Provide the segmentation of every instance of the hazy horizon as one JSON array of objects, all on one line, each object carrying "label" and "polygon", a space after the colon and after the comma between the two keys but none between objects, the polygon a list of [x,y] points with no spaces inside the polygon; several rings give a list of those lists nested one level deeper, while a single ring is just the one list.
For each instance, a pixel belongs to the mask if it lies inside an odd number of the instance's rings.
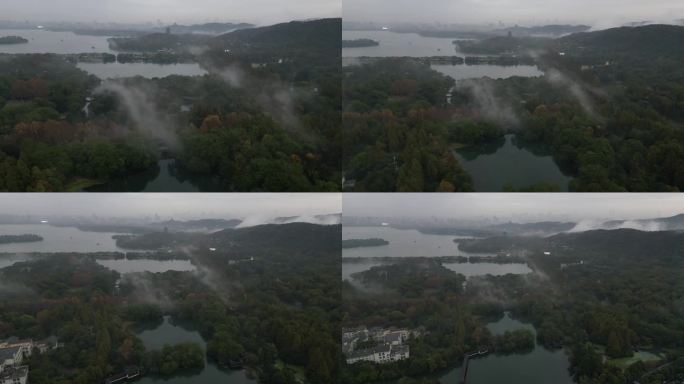
[{"label": "hazy horizon", "polygon": [[666,217],[684,213],[684,196],[677,194],[645,193],[640,194],[600,193],[545,194],[533,193],[460,193],[456,194],[422,193],[418,194],[404,193],[376,194],[343,194],[343,213],[345,217],[411,218],[416,219],[491,220],[496,218],[500,221],[528,222],[550,220],[572,221],[625,219],[630,220]]},{"label": "hazy horizon", "polygon": [[341,0],[298,0],[291,2],[282,2],[275,0],[198,0],[191,2],[183,0],[102,0],[98,1],[74,0],[51,1],[47,0],[7,0],[0,3],[0,19],[8,21],[42,21],[84,23],[151,23],[171,24],[175,23],[236,22],[252,23],[258,25],[266,25],[289,21],[333,17],[341,17]]},{"label": "hazy horizon", "polygon": [[650,2],[635,0],[579,0],[571,2],[564,0],[497,0],[493,1],[473,0],[430,0],[419,2],[408,0],[344,0],[343,5],[343,17],[345,21],[362,22],[407,23],[474,24],[540,25],[553,24],[587,24],[597,29],[621,25],[626,23],[644,21],[666,23],[673,23],[684,18],[684,2],[677,0],[661,0]]},{"label": "hazy horizon", "polygon": [[261,218],[265,221],[270,218],[296,216],[310,216],[341,213],[341,196],[336,193],[325,194],[303,193],[238,193],[224,194],[202,193],[109,193],[87,194],[75,193],[69,194],[33,193],[31,194],[6,194],[0,198],[0,212],[4,215],[15,215],[80,217],[93,216],[104,218],[129,218],[158,215],[163,218],[171,217],[185,220],[207,218],[248,218],[254,222]]}]

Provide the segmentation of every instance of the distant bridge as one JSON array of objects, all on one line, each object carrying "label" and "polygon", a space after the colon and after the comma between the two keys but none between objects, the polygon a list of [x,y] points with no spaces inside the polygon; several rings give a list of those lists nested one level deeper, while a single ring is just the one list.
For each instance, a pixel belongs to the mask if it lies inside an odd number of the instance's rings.
[{"label": "distant bridge", "polygon": [[464,355],[463,364],[462,375],[460,383],[462,384],[466,384],[467,379],[467,375],[469,366],[469,362],[471,358],[476,358],[487,355],[489,353],[488,349],[484,348],[486,349],[481,349],[475,352],[474,352]]}]

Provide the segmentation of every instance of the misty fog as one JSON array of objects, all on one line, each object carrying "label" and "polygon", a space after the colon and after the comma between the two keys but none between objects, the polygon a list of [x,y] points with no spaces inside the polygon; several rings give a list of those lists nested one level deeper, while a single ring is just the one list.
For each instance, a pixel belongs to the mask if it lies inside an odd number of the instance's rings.
[{"label": "misty fog", "polygon": [[110,92],[116,94],[122,102],[124,108],[134,123],[134,127],[145,135],[154,138],[158,140],[170,149],[175,150],[179,149],[180,145],[179,140],[176,133],[178,128],[171,116],[167,115],[160,111],[155,100],[153,91],[144,88],[140,86],[130,86],[117,82],[107,81],[95,89],[95,95],[106,92]]},{"label": "misty fog", "polygon": [[26,20],[37,21],[99,23],[115,22],[120,23],[165,23],[246,22],[263,25],[295,20],[330,17],[340,17],[341,5],[340,0],[298,0],[286,2],[274,0],[199,0],[195,1],[179,0],[103,0],[96,1],[80,0],[62,0],[58,1],[44,0],[5,0],[0,3],[0,20],[22,21]]},{"label": "misty fog", "polygon": [[[510,194],[504,193],[486,193],[476,194],[470,193],[448,194],[426,193],[416,194],[393,193],[389,194],[343,194],[344,216],[398,218],[410,218],[468,220],[485,220],[497,222],[511,221],[520,223],[547,220],[571,220],[590,227],[593,219],[597,225],[606,220],[618,219],[631,220],[673,216],[684,212],[684,196],[677,194],[644,193],[638,194],[595,193],[551,194],[525,193]],[[629,227],[630,223],[625,223],[624,227]]]},{"label": "misty fog", "polygon": [[243,194],[179,193],[143,193],[59,194],[5,194],[0,197],[0,212],[3,216],[12,215],[21,216],[48,217],[60,216],[64,217],[133,218],[189,220],[205,218],[244,219],[256,224],[271,222],[278,217],[303,217],[299,221],[318,222],[330,222],[330,217],[316,218],[317,215],[337,214],[341,213],[341,195],[332,193],[328,194],[250,193]]},{"label": "misty fog", "polygon": [[492,26],[500,26],[517,24],[526,25],[560,24],[565,23],[580,23],[590,25],[598,29],[621,25],[625,23],[647,21],[653,23],[672,23],[684,17],[684,2],[677,0],[644,1],[638,0],[600,0],[596,1],[584,0],[571,1],[563,0],[500,0],[494,1],[472,0],[431,0],[418,2],[414,0],[344,0],[343,17],[346,21],[370,21],[390,23],[394,22],[435,23],[450,25],[461,24],[486,24]]}]

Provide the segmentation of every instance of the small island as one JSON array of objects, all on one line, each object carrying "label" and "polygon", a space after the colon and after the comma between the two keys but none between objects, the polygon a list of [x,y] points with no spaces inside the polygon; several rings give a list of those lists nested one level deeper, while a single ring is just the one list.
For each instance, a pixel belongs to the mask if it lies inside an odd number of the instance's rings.
[{"label": "small island", "polygon": [[24,234],[20,235],[0,235],[0,244],[20,243],[37,242],[43,241],[43,237],[33,234]]},{"label": "small island", "polygon": [[22,37],[18,36],[2,36],[4,37],[0,37],[0,45],[20,44],[24,44],[29,42],[28,40]]},{"label": "small island", "polygon": [[342,248],[354,248],[365,247],[382,246],[387,245],[390,243],[384,239],[376,238],[371,238],[369,239],[350,239],[342,241]]},{"label": "small island", "polygon": [[377,41],[376,41],[369,39],[356,39],[354,40],[342,40],[342,47],[345,48],[350,48],[367,47],[378,46],[381,44]]}]

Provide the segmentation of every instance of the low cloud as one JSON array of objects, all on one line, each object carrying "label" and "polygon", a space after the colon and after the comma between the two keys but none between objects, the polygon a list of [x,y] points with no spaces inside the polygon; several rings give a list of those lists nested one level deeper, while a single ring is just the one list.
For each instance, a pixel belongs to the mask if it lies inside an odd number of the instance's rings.
[{"label": "low cloud", "polygon": [[335,225],[341,223],[341,214],[331,214],[329,215],[317,215],[313,216],[309,215],[304,215],[300,216],[283,218],[281,217],[275,217],[271,215],[253,215],[245,218],[236,228],[240,228],[251,227],[260,225],[273,224],[305,223],[321,225]]},{"label": "low cloud", "polygon": [[167,294],[152,281],[148,277],[148,273],[127,273],[122,275],[121,283],[132,286],[135,292],[132,295],[135,299],[145,303],[157,305],[161,308],[166,309],[172,308],[174,306],[173,302]]},{"label": "low cloud", "polygon": [[[546,71],[545,78],[553,85],[567,89],[570,94],[580,105],[587,114],[593,117],[599,117],[594,108],[594,101],[590,95],[587,88],[567,75],[556,69],[551,68]],[[594,92],[598,92],[595,89]]]},{"label": "low cloud", "polygon": [[518,126],[520,122],[511,105],[497,96],[493,80],[486,78],[474,79],[463,80],[457,83],[456,88],[466,90],[472,94],[479,109],[482,115],[501,124],[509,126]]},{"label": "low cloud", "polygon": [[589,231],[594,230],[600,230],[633,229],[648,232],[667,230],[666,226],[659,222],[651,220],[633,220],[615,221],[607,222],[595,220],[582,220],[575,227],[568,232],[572,233]]},{"label": "low cloud", "polygon": [[172,118],[167,114],[162,112],[155,101],[155,91],[141,86],[131,86],[115,81],[106,81],[95,90],[95,94],[109,92],[116,94],[119,98],[128,115],[134,124],[134,129],[148,136],[158,140],[171,149],[179,149],[180,145],[176,132],[176,125]]},{"label": "low cloud", "polygon": [[265,82],[250,75],[248,71],[238,65],[233,64],[223,68],[208,67],[209,72],[216,75],[232,88],[240,89],[246,92],[252,97],[263,112],[269,115],[282,126],[287,129],[295,129],[300,127],[301,123],[296,112],[296,98],[307,96],[302,92],[278,80],[273,80]]},{"label": "low cloud", "polygon": [[0,282],[0,297],[4,297],[23,296],[34,294],[35,292],[31,289],[23,284],[11,282]]}]

